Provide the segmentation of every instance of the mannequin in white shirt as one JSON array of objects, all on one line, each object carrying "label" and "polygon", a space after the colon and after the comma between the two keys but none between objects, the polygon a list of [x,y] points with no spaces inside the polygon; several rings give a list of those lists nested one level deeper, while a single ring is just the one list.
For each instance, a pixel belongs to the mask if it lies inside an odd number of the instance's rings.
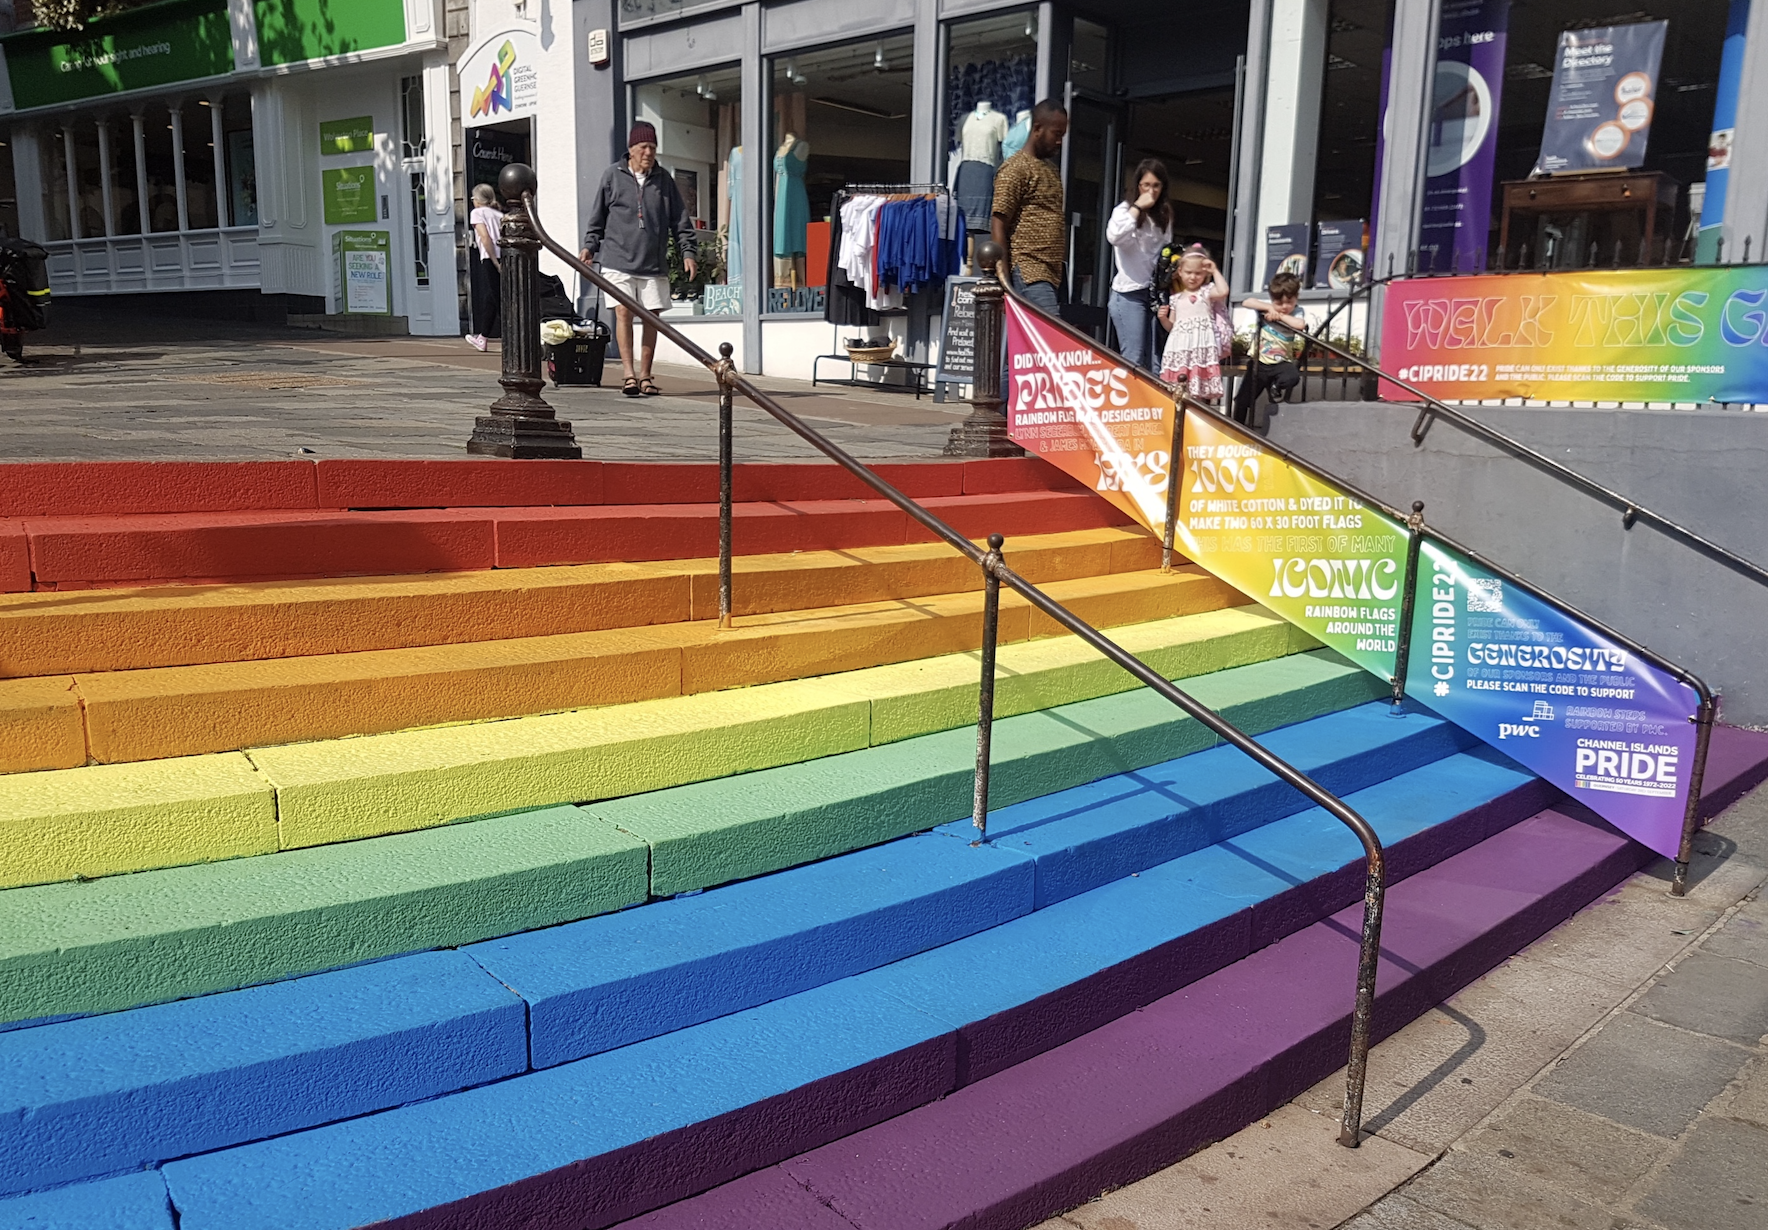
[{"label": "mannequin in white shirt", "polygon": [[1002,143],[1008,132],[1009,126],[1005,115],[997,110],[991,101],[978,99],[973,110],[965,119],[960,130],[961,160],[983,162],[992,167],[998,167],[1002,160]]}]

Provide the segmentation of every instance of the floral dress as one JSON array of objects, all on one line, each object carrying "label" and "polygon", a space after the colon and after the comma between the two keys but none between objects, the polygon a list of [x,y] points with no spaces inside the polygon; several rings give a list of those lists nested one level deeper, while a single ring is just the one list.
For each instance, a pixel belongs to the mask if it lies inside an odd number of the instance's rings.
[{"label": "floral dress", "polygon": [[1189,396],[1204,399],[1220,398],[1223,394],[1221,371],[1221,343],[1217,332],[1214,287],[1207,285],[1197,291],[1173,290],[1168,300],[1171,327],[1162,356],[1160,374],[1162,380],[1174,384],[1183,383]]}]

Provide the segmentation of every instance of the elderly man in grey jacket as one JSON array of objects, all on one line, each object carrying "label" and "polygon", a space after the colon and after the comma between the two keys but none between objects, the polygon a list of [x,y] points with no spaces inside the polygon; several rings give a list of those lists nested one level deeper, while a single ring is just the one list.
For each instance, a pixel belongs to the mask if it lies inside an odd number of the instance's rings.
[{"label": "elderly man in grey jacket", "polygon": [[[630,129],[628,157],[605,170],[591,205],[581,258],[587,262],[600,258],[606,280],[651,311],[661,312],[671,302],[667,265],[667,237],[673,232],[689,278],[697,274],[695,229],[673,177],[657,164],[657,133],[650,123],[639,121]],[[635,364],[632,312],[623,305],[616,305],[617,335],[624,376],[622,392],[628,396],[655,396],[661,392],[651,374],[657,337],[655,327],[646,322]]]}]

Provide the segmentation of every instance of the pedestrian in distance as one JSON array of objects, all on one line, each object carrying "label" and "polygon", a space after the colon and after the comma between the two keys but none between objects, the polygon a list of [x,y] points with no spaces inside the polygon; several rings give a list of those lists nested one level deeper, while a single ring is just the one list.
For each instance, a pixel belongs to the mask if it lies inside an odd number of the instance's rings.
[{"label": "pedestrian in distance", "polygon": [[500,338],[501,281],[501,225],[504,217],[497,207],[496,194],[491,185],[482,183],[473,188],[474,207],[470,213],[471,257],[469,268],[470,303],[473,330],[465,340],[481,352],[487,349],[487,339]]},{"label": "pedestrian in distance", "polygon": [[1269,388],[1274,400],[1285,400],[1301,381],[1297,362],[1302,344],[1298,333],[1306,330],[1307,320],[1297,311],[1300,281],[1293,273],[1279,272],[1270,279],[1267,299],[1248,297],[1241,306],[1260,314],[1246,377],[1242,381],[1234,402],[1233,417],[1236,422],[1250,425],[1256,399]]},{"label": "pedestrian in distance", "polygon": [[[667,267],[667,242],[673,234],[689,279],[697,275],[697,246],[694,225],[672,175],[657,164],[657,132],[651,123],[639,121],[629,130],[628,155],[605,170],[591,205],[581,255],[586,264],[600,257],[603,277],[618,290],[654,313],[668,307],[671,296]],[[656,326],[645,322],[637,355],[633,345],[633,311],[623,304],[616,304],[617,339],[623,371],[622,393],[631,397],[660,395],[652,373],[656,342]]]},{"label": "pedestrian in distance", "polygon": [[1119,353],[1138,367],[1151,370],[1154,364],[1153,319],[1148,300],[1156,262],[1163,248],[1171,242],[1172,216],[1167,169],[1158,159],[1145,159],[1135,168],[1123,200],[1115,208],[1107,223],[1106,238],[1113,250],[1114,272],[1107,309],[1118,339]]},{"label": "pedestrian in distance", "polygon": [[1003,249],[1003,259],[1013,289],[1029,301],[1052,315],[1058,313],[1067,242],[1061,174],[1052,160],[1060,151],[1068,128],[1068,114],[1060,102],[1048,98],[1034,106],[1029,137],[1025,147],[1002,164],[995,178],[991,222],[992,239]]},{"label": "pedestrian in distance", "polygon": [[1160,378],[1167,383],[1184,385],[1187,395],[1198,400],[1216,402],[1223,396],[1220,340],[1216,329],[1217,305],[1225,302],[1230,292],[1227,282],[1201,244],[1195,244],[1185,251],[1173,271],[1167,304],[1160,309],[1160,323],[1169,331],[1161,361]]}]

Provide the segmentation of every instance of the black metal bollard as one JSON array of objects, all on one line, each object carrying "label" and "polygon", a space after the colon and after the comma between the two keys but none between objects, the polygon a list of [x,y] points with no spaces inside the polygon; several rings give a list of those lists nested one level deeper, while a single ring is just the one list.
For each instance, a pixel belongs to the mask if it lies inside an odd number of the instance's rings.
[{"label": "black metal bollard", "polygon": [[540,396],[543,386],[538,277],[539,239],[529,221],[528,208],[537,185],[533,168],[519,163],[505,166],[498,179],[498,189],[507,207],[501,227],[502,260],[501,285],[502,345],[502,396],[492,403],[489,415],[480,415],[466,447],[467,453],[508,458],[580,459],[582,455],[568,422],[558,420],[552,407]]},{"label": "black metal bollard", "polygon": [[990,239],[976,244],[976,255],[983,272],[974,289],[975,317],[972,413],[952,429],[943,451],[945,455],[971,457],[1018,457],[1025,451],[1009,439],[1007,419],[1003,411],[1001,380],[1004,331],[1004,292],[997,267],[1003,251]]}]

